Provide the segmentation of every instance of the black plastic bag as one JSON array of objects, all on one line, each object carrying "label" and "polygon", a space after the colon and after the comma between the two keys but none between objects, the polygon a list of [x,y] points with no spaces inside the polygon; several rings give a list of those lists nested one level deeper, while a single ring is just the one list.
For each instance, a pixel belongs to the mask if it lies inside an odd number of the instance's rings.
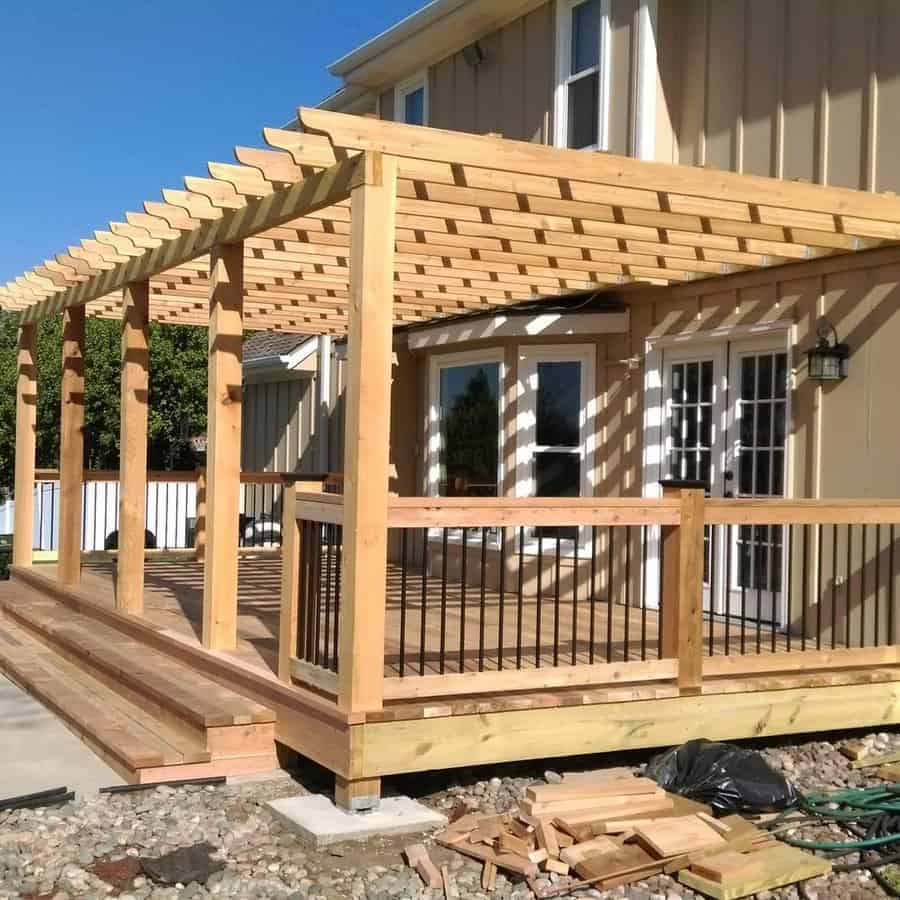
[{"label": "black plastic bag", "polygon": [[666,790],[711,806],[716,813],[777,811],[791,807],[797,802],[797,794],[790,782],[774,771],[758,753],[729,744],[696,739],[657,756],[648,765],[646,774]]}]

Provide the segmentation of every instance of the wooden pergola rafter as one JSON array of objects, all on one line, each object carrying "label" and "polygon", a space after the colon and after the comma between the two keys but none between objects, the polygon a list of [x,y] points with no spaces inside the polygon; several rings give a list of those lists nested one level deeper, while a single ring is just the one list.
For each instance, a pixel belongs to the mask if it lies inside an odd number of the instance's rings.
[{"label": "wooden pergola rafter", "polygon": [[248,327],[314,333],[345,331],[350,275],[350,186],[364,151],[376,151],[398,159],[393,309],[395,323],[413,323],[535,299],[635,283],[665,285],[872,247],[900,239],[900,201],[891,196],[557,149],[492,137],[467,135],[301,108],[298,118],[305,132],[264,128],[265,148],[235,147],[233,163],[209,162],[208,177],[186,177],[182,189],[164,189],[161,201],[152,201],[0,288],[0,304],[29,322],[71,306],[86,305],[87,315],[122,317],[122,286],[140,280],[149,280],[151,320],[206,325],[210,249],[217,244],[244,242],[245,315]]}]

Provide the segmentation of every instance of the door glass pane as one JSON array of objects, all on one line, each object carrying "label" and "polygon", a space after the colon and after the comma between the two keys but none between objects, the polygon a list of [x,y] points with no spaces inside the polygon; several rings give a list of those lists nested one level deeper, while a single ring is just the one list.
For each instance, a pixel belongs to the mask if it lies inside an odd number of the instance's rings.
[{"label": "door glass pane", "polygon": [[571,40],[571,69],[570,74],[574,75],[599,64],[600,20],[600,0],[587,0],[573,8],[571,24],[572,29]]},{"label": "door glass pane", "polygon": [[536,444],[543,446],[561,446],[576,447],[580,445],[579,421],[581,402],[581,364],[577,362],[538,362],[537,367],[538,389],[536,419]]},{"label": "door glass pane", "polygon": [[447,367],[440,370],[440,431],[441,439],[439,496],[497,496],[498,451],[499,433],[499,363],[485,363]]},{"label": "door glass pane", "polygon": [[599,97],[599,75],[595,72],[568,83],[568,146],[574,150],[598,144]]},{"label": "door glass pane", "polygon": [[677,479],[701,480],[709,485],[713,476],[712,449],[716,437],[714,420],[715,374],[713,360],[694,361],[673,363],[669,369],[669,405],[668,476]]},{"label": "door glass pane", "polygon": [[[575,497],[580,495],[580,459],[578,453],[572,453],[549,451],[541,451],[534,455],[536,495],[547,497]],[[568,540],[575,540],[577,536],[577,527],[538,526],[535,530],[536,536],[541,539],[552,539],[557,537]]]},{"label": "door glass pane", "polygon": [[424,88],[418,88],[406,94],[404,100],[404,121],[409,124],[424,125]]}]

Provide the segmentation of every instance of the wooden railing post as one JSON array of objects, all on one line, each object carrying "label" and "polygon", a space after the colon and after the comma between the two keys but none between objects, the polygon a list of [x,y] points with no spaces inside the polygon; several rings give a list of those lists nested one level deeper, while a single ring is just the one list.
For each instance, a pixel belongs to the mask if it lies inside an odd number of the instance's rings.
[{"label": "wooden railing post", "polygon": [[69,306],[63,314],[63,340],[61,386],[60,449],[59,467],[60,479],[60,499],[58,553],[58,580],[63,585],[74,585],[80,582],[82,507],[82,487],[84,471],[84,401],[85,379],[84,370],[85,326],[85,306]]},{"label": "wooden railing post", "polygon": [[127,284],[123,292],[123,326],[121,342],[121,392],[120,431],[118,576],[115,601],[117,608],[133,614],[143,614],[148,431],[149,351],[149,281]]},{"label": "wooden railing post", "polygon": [[284,485],[282,492],[282,546],[281,599],[279,627],[278,662],[278,676],[283,681],[291,683],[291,659],[295,656],[297,651],[301,525],[297,518],[297,490],[295,481]]},{"label": "wooden railing post", "polygon": [[37,393],[36,348],[36,324],[20,324],[19,334],[17,366],[15,454],[15,502],[12,564],[22,566],[31,566],[33,557],[35,466]]},{"label": "wooden railing post", "polygon": [[678,686],[682,694],[695,694],[700,692],[702,685],[702,619],[704,556],[704,513],[705,493],[702,487],[693,482],[663,482],[663,497],[678,497],[680,504],[679,524],[662,528],[662,588],[661,657],[678,660]]}]

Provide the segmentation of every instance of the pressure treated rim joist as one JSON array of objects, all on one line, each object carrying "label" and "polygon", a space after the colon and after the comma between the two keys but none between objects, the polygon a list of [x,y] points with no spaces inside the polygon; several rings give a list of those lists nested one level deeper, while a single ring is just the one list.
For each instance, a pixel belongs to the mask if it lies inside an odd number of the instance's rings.
[{"label": "pressure treated rim joist", "polygon": [[298,117],[305,132],[263,128],[267,149],[236,147],[234,163],[208,163],[208,177],[186,177],[183,189],[163,190],[163,201],[148,201],[141,212],[134,212],[0,288],[0,307],[19,311],[27,323],[74,305],[87,305],[88,316],[121,317],[121,287],[130,282],[149,281],[151,319],[163,322],[205,325],[210,250],[217,244],[244,241],[246,327],[313,333],[346,333],[350,275],[350,192],[365,153],[379,153],[397,160],[394,324],[418,322],[534,299],[635,284],[669,285],[790,262],[867,249],[900,240],[900,199],[894,196],[569,150],[301,108]]}]

